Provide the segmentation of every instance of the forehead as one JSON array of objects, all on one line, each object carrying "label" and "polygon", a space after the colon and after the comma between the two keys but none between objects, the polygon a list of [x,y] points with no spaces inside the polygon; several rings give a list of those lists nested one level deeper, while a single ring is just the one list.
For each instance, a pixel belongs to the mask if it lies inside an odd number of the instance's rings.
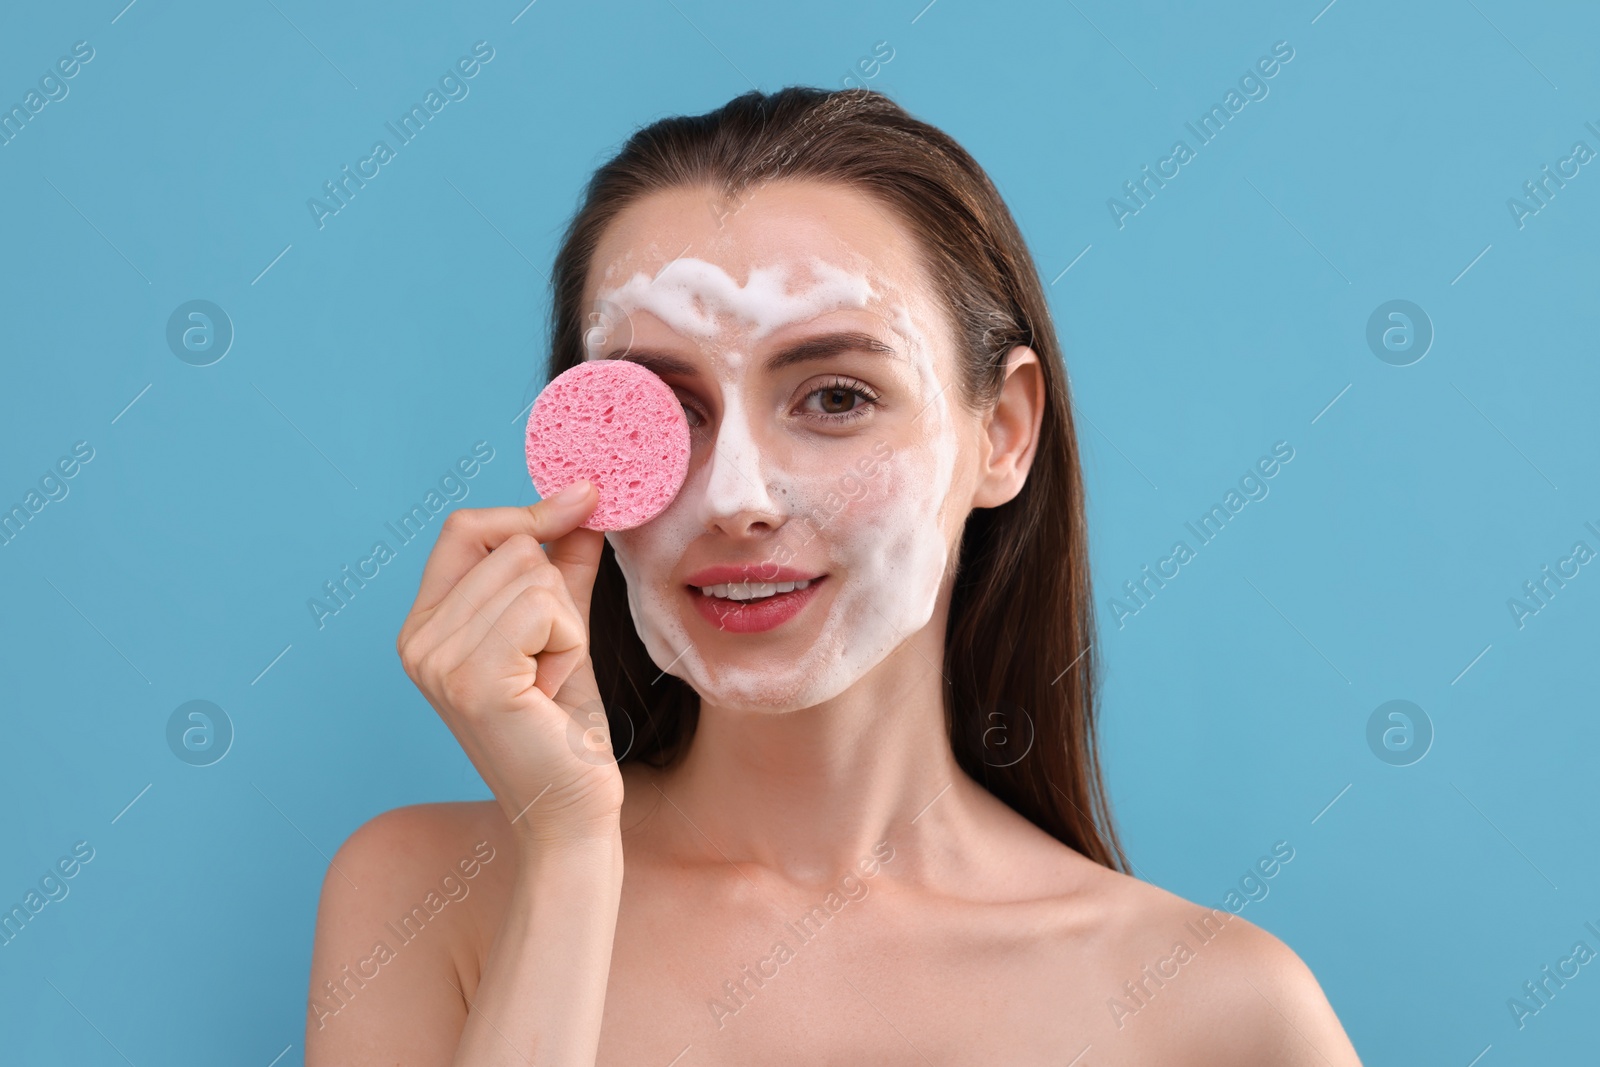
[{"label": "forehead", "polygon": [[[604,231],[590,265],[584,292],[585,307],[591,307],[601,294],[616,290],[640,272],[652,278],[677,259],[692,258],[714,265],[740,286],[780,269],[791,287],[811,286],[840,271],[862,276],[886,302],[920,306],[927,296],[921,257],[913,234],[888,208],[869,195],[842,183],[779,179],[725,195],[713,185],[680,186],[653,192],[628,205]],[[819,261],[827,266],[820,275],[815,265]]]}]

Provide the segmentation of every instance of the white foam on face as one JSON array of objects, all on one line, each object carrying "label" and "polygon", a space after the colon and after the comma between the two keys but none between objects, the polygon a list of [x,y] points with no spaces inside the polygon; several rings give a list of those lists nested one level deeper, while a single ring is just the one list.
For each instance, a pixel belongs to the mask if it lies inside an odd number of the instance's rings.
[{"label": "white foam on face", "polygon": [[[625,284],[600,294],[625,312],[647,311],[681,334],[698,339],[710,339],[728,330],[725,317],[732,319],[747,341],[757,341],[777,329],[836,307],[865,307],[875,294],[868,278],[848,272],[817,257],[808,264],[814,280],[799,294],[788,292],[789,269],[783,265],[753,268],[743,287],[717,265],[698,259],[680,258],[669,263],[654,277],[642,271],[634,273]],[[725,354],[734,363],[739,362],[739,352],[730,351]]]},{"label": "white foam on face", "polygon": [[[627,583],[630,614],[657,668],[685,679],[709,706],[745,711],[782,712],[813,706],[843,692],[932,617],[948,559],[943,509],[951,484],[958,445],[931,343],[917,327],[904,300],[860,275],[813,256],[806,264],[810,281],[791,287],[794,271],[784,264],[752,269],[742,286],[717,264],[679,257],[654,276],[640,271],[598,296],[623,314],[647,312],[709,353],[722,414],[715,425],[698,429],[689,475],[678,495],[659,516],[637,528],[606,533]],[[917,377],[917,394],[898,411],[877,410],[860,433],[826,435],[785,425],[779,412],[757,408],[759,371],[745,358],[757,341],[776,330],[839,308],[875,309],[903,339]],[[829,576],[819,598],[828,608],[818,626],[817,603],[768,634],[712,633],[674,577],[692,543],[697,567],[722,562],[770,561]],[[758,546],[747,542],[746,521],[769,525]]]}]

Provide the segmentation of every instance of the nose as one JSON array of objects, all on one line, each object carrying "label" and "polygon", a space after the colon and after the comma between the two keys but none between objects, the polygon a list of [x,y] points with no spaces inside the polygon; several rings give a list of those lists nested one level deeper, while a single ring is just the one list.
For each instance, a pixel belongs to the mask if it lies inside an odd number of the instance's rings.
[{"label": "nose", "polygon": [[782,524],[783,516],[773,498],[764,473],[761,449],[737,390],[728,390],[724,395],[724,410],[707,464],[708,472],[702,507],[702,525],[708,529],[715,529],[736,538],[774,530]]}]

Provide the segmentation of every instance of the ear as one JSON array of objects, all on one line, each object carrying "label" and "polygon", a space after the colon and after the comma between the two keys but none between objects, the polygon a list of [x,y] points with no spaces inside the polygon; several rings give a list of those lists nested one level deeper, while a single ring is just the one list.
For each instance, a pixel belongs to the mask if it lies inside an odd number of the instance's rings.
[{"label": "ear", "polygon": [[1005,380],[998,400],[985,421],[984,454],[981,458],[973,507],[995,507],[1010,501],[1022,490],[1036,450],[1043,416],[1045,388],[1042,368],[1036,353],[1028,346],[1017,346],[1008,354]]}]

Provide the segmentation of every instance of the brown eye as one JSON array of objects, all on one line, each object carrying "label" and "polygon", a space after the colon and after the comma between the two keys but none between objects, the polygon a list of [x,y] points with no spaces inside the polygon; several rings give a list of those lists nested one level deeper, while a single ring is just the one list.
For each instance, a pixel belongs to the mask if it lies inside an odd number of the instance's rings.
[{"label": "brown eye", "polygon": [[817,398],[820,408],[808,414],[816,421],[827,423],[844,423],[865,416],[878,401],[878,395],[862,383],[841,379],[836,379],[825,383],[807,394],[806,401]]},{"label": "brown eye", "polygon": [[842,388],[832,388],[819,391],[824,412],[830,414],[843,414],[851,410],[855,400],[861,399],[861,395],[854,390]]}]

